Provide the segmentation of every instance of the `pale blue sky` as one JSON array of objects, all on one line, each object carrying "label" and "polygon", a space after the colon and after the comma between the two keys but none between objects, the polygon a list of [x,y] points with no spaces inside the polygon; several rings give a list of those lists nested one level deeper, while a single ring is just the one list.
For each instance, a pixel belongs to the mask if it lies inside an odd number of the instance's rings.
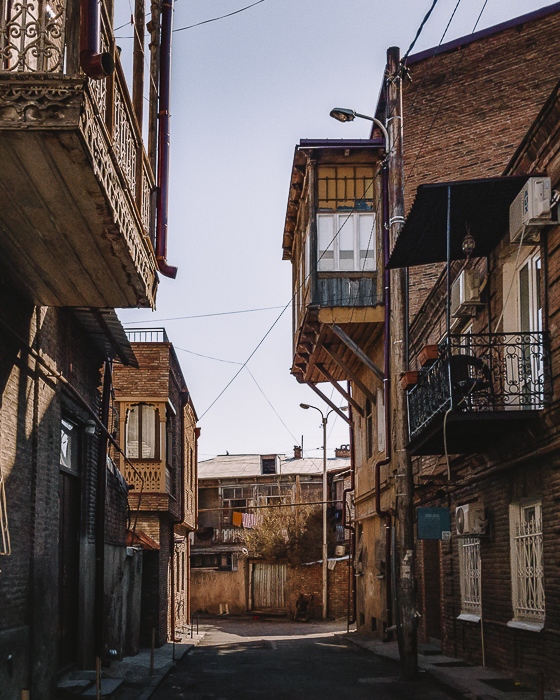
[{"label": "pale blue sky", "polygon": [[[381,2],[377,0],[268,0],[230,18],[174,34],[173,50],[170,231],[168,261],[180,269],[176,280],[161,279],[156,312],[133,310],[118,312],[123,322],[142,322],[149,326],[164,326],[175,347],[200,417],[237,371],[238,366],[195,356],[178,348],[234,362],[244,362],[279,314],[280,309],[243,314],[176,321],[162,321],[169,318],[285,305],[291,298],[291,264],[282,260],[281,242],[294,147],[301,138],[367,138],[368,122],[341,125],[328,117],[333,106],[346,106],[368,114],[374,109],[382,77],[387,47],[397,45],[404,54],[432,0]],[[246,369],[201,420],[200,459],[225,452],[290,453],[296,437],[299,444],[302,434],[308,456],[320,456],[321,433],[318,413],[299,409],[300,401],[326,408],[310,389],[300,386],[288,371],[291,365],[291,310],[287,310],[248,365],[260,387],[287,427],[278,418]],[[252,0],[176,0],[175,29],[242,8]],[[477,29],[484,28],[550,4],[533,0],[488,0]],[[440,0],[416,45],[415,51],[437,45],[458,0]],[[471,33],[485,0],[462,0],[445,41]],[[329,426],[329,450],[349,440],[346,425],[332,415]],[[117,0],[117,25],[130,17],[128,0]],[[125,61],[131,40],[121,39]],[[117,34],[128,36],[127,27]]]}]

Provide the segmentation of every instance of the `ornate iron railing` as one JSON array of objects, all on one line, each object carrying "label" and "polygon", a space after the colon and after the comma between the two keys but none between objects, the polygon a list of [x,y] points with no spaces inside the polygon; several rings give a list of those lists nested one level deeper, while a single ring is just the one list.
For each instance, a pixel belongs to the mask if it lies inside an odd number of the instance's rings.
[{"label": "ornate iron railing", "polygon": [[65,47],[66,0],[0,0],[0,71],[21,72],[61,73],[64,67]]},{"label": "ornate iron railing", "polygon": [[522,410],[540,410],[552,396],[547,335],[542,332],[520,332],[485,334],[451,335],[439,344],[439,358],[428,368],[420,371],[417,384],[408,392],[409,432],[411,440],[419,435],[435,416],[449,410],[467,412]]}]

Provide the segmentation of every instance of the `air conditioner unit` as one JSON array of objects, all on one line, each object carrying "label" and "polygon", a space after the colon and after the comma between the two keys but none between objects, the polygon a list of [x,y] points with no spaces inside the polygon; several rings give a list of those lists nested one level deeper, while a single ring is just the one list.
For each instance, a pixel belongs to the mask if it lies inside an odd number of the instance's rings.
[{"label": "air conditioner unit", "polygon": [[485,518],[484,506],[480,503],[476,502],[464,505],[457,506],[455,511],[456,523],[456,533],[460,536],[475,536],[484,535],[486,531],[487,522]]},{"label": "air conditioner unit", "polygon": [[456,319],[475,316],[477,307],[481,305],[479,292],[480,280],[477,270],[463,270],[454,282],[451,288],[451,316]]},{"label": "air conditioner unit", "polygon": [[539,242],[540,229],[544,226],[556,223],[552,220],[551,201],[551,180],[547,177],[530,177],[510,206],[509,222],[510,242],[517,244],[521,243],[531,245]]}]

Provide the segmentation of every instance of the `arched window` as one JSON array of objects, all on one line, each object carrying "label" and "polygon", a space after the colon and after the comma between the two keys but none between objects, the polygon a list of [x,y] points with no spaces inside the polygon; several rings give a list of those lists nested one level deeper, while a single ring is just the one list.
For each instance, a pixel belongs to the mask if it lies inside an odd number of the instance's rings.
[{"label": "arched window", "polygon": [[160,431],[159,426],[159,410],[151,404],[140,403],[131,407],[127,410],[126,425],[126,454],[129,459],[148,460],[155,460],[159,459],[160,446],[159,445],[159,435]]}]

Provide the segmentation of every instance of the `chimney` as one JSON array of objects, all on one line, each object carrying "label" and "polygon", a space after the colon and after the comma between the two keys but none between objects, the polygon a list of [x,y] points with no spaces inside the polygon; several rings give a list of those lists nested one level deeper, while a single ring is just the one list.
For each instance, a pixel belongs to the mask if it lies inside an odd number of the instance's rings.
[{"label": "chimney", "polygon": [[335,457],[338,458],[345,458],[349,459],[350,457],[350,447],[348,443],[337,448],[335,448]]},{"label": "chimney", "polygon": [[302,459],[302,447],[300,446],[294,446],[294,459]]}]

